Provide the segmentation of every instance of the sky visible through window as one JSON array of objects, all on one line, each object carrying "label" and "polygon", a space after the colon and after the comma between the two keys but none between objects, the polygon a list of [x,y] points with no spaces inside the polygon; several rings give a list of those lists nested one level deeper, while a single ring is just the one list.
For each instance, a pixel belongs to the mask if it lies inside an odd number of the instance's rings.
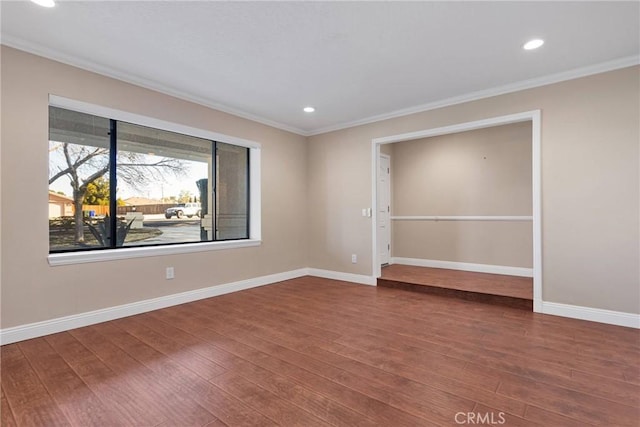
[{"label": "sky visible through window", "polygon": [[[124,200],[133,197],[142,197],[159,201],[173,197],[178,197],[182,192],[187,192],[196,197],[199,193],[194,177],[201,178],[208,178],[208,167],[207,163],[194,161],[183,160],[184,172],[182,176],[169,179],[164,182],[158,182],[156,181],[147,183],[143,189],[136,189],[132,188],[124,182],[118,182],[117,197]],[[72,197],[72,189],[68,177],[61,177],[49,186],[49,190],[57,192],[62,192],[67,196]],[[150,162],[159,161],[163,157],[151,155],[145,155],[145,161]],[[56,144],[53,140],[50,145]]]}]

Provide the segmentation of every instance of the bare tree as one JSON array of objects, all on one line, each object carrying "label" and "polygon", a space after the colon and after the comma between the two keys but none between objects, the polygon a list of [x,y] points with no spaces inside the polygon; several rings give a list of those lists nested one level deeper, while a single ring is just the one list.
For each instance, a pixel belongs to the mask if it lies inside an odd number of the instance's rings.
[{"label": "bare tree", "polygon": [[[73,193],[75,228],[74,241],[79,244],[84,242],[83,216],[82,207],[88,185],[109,172],[109,152],[107,148],[94,147],[69,143],[57,143],[50,148],[52,152],[62,150],[63,159],[57,169],[52,171],[49,180],[50,185],[57,180],[63,177],[68,177]],[[165,181],[169,176],[179,176],[185,172],[185,164],[180,160],[169,158],[160,158],[160,160],[148,161],[149,157],[143,154],[131,152],[120,152],[117,159],[118,179],[135,188],[140,188],[151,182]]]}]

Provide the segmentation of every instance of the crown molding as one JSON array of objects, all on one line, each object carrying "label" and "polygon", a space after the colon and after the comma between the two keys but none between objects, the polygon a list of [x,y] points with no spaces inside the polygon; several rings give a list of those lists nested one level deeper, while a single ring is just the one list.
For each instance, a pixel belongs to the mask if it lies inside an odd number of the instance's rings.
[{"label": "crown molding", "polygon": [[223,104],[217,103],[203,97],[179,90],[153,80],[142,77],[129,73],[122,72],[113,68],[79,57],[66,54],[58,50],[46,47],[9,35],[2,35],[0,44],[82,69],[161,93],[223,112],[282,130],[303,136],[309,136],[309,132],[275,121],[246,112]]},{"label": "crown molding", "polygon": [[304,130],[262,117],[189,93],[176,89],[153,80],[127,73],[78,57],[66,54],[58,50],[41,46],[10,35],[3,35],[0,44],[53,60],[161,93],[272,127],[306,137],[322,134],[432,110],[533,88],[633,66],[640,64],[640,55],[635,55],[554,74],[478,91],[449,98],[339,124],[311,130]]},{"label": "crown molding", "polygon": [[321,128],[307,132],[307,136],[312,136],[395,118],[428,111],[496,96],[525,90],[597,74],[633,66],[640,64],[640,55],[635,55],[614,60],[540,77],[470,93],[437,101],[369,117],[332,126]]}]

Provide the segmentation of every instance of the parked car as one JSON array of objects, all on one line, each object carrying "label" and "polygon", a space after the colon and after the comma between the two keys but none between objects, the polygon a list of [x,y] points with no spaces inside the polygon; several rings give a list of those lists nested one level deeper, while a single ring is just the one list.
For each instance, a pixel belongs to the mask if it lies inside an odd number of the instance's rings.
[{"label": "parked car", "polygon": [[183,203],[176,206],[169,208],[165,211],[165,218],[169,219],[176,215],[177,218],[181,218],[186,215],[188,218],[192,218],[194,215],[200,217],[201,215],[201,207],[200,203]]}]

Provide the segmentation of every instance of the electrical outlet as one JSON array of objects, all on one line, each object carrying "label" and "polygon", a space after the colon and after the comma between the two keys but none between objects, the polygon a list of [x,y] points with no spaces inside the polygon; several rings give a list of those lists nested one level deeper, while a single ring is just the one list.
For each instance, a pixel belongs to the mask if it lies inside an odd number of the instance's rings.
[{"label": "electrical outlet", "polygon": [[166,270],[166,279],[169,280],[174,279],[175,276],[174,267],[167,267]]},{"label": "electrical outlet", "polygon": [[351,262],[355,264],[356,262],[357,264],[357,256],[356,254],[352,254],[351,258]]}]

